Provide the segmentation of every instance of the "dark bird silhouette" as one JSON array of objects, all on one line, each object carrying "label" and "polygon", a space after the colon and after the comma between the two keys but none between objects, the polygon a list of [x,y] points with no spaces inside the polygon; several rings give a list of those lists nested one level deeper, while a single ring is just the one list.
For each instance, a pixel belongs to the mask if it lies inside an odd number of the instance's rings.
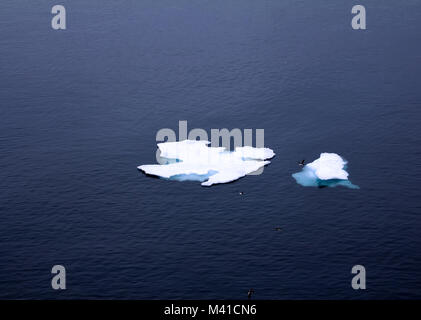
[{"label": "dark bird silhouette", "polygon": [[277,231],[281,231],[281,228],[279,227],[275,227],[274,230]]},{"label": "dark bird silhouette", "polygon": [[248,292],[248,299],[251,299],[253,293],[255,292],[254,289],[251,288]]},{"label": "dark bird silhouette", "polygon": [[300,162],[299,163],[300,166],[304,166],[305,164],[305,160],[304,159]]}]

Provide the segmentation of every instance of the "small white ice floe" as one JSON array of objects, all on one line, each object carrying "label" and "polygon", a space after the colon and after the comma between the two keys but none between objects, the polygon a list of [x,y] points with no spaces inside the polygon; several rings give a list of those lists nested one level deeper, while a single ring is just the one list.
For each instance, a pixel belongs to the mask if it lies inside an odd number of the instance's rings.
[{"label": "small white ice floe", "polygon": [[349,174],[346,170],[347,161],[337,154],[335,153],[321,153],[320,158],[304,166],[301,172],[295,173],[292,175],[297,182],[303,186],[324,187],[334,187],[339,185],[354,189],[358,189],[359,187],[351,183],[348,179]]}]

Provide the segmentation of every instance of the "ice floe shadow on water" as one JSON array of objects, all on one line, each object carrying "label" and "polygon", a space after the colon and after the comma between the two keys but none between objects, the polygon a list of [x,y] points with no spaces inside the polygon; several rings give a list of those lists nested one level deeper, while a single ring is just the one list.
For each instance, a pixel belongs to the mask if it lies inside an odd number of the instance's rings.
[{"label": "ice floe shadow on water", "polygon": [[353,189],[359,189],[359,186],[353,184],[348,180],[347,161],[335,153],[322,153],[318,159],[304,166],[301,172],[292,174],[292,176],[296,181],[299,184],[306,187],[320,187],[318,188],[329,187],[344,186]]},{"label": "ice floe shadow on water", "polygon": [[200,181],[202,186],[210,186],[214,184],[228,183],[255,172],[271,162],[266,160],[272,158],[276,155],[270,148],[237,147],[234,152],[228,151],[222,147],[209,147],[210,142],[206,141],[184,140],[185,141],[159,143],[158,146],[160,152],[160,156],[163,161],[158,161],[162,164],[154,165],[142,165],[137,168],[148,175],[170,180],[183,181]]}]

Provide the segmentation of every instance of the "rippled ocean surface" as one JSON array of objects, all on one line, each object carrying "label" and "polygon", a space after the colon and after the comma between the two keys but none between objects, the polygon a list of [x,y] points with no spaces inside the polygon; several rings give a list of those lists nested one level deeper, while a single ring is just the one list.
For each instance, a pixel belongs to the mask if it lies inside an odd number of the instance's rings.
[{"label": "rippled ocean surface", "polygon": [[[367,5],[367,31],[353,31],[350,25],[353,1],[233,0],[198,1],[186,0],[99,1],[63,0],[67,13],[67,31],[54,31],[51,27],[51,1],[1,1],[0,11],[0,298],[54,299],[58,298],[181,299],[246,299],[248,288],[254,288],[256,299],[350,299],[421,298],[421,204],[420,199],[421,157],[421,1],[370,1]],[[233,183],[204,188],[197,182],[180,182],[149,178],[137,170],[137,165],[155,163],[156,133],[162,128],[178,129],[178,120],[187,120],[189,128],[265,129],[265,145],[277,153],[260,176],[248,176]],[[317,159],[321,152],[336,152],[348,160],[349,179],[361,188],[306,188],[297,184],[290,174],[299,171],[297,161]],[[51,289],[51,267],[57,263],[67,267],[67,290],[58,292]],[[367,290],[351,289],[351,268],[358,263],[367,268]]]}]

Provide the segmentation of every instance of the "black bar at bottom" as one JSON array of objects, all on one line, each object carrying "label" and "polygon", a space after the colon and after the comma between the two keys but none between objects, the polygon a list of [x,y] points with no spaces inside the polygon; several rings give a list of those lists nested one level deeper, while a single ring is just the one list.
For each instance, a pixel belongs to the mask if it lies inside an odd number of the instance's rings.
[{"label": "black bar at bottom", "polygon": [[78,318],[88,310],[92,313],[103,313],[121,318],[122,314],[130,314],[129,318],[154,320],[159,319],[175,320],[182,319],[216,319],[220,320],[227,319],[284,319],[302,316],[310,317],[332,315],[337,317],[348,316],[360,317],[366,315],[366,308],[372,309],[375,314],[386,313],[390,316],[394,312],[400,316],[404,313],[413,311],[415,315],[419,309],[420,301],[383,301],[378,300],[370,301],[355,300],[351,301],[284,301],[250,300],[185,300],[181,301],[171,300],[155,300],[151,301],[141,300],[137,301],[109,300],[91,300],[87,301],[81,300],[19,301],[0,301],[0,306],[5,313],[7,308],[15,315],[22,311],[36,314],[39,310],[44,315],[49,313],[57,319],[58,315],[74,316]]}]

